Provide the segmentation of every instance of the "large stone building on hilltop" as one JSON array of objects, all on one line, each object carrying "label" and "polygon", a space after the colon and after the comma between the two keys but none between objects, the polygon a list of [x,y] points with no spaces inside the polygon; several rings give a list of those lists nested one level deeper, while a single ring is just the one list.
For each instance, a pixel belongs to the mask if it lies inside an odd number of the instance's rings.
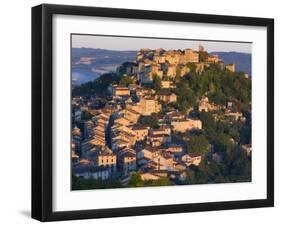
[{"label": "large stone building on hilltop", "polygon": [[[190,63],[198,64],[202,63],[199,58],[199,52],[188,48],[184,50],[170,50],[166,51],[163,49],[152,50],[148,49],[142,49],[137,53],[136,62],[138,66],[137,73],[137,78],[143,83],[147,83],[152,82],[154,74],[158,76],[163,80],[163,78],[173,78],[177,75],[182,76],[186,75],[190,70],[187,64]],[[212,63],[220,61],[217,55],[209,55],[206,63]],[[198,69],[199,72],[202,66],[201,65]]]}]

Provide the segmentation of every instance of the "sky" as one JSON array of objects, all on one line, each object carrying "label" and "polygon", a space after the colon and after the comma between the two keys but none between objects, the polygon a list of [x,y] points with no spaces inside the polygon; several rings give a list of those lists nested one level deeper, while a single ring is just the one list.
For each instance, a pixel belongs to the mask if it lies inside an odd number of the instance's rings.
[{"label": "sky", "polygon": [[148,38],[140,38],[112,36],[83,35],[72,35],[72,47],[77,48],[85,47],[86,48],[96,48],[112,50],[138,50],[142,48],[148,48],[153,49],[162,48],[166,50],[173,49],[181,49],[191,48],[197,51],[199,44],[203,45],[206,51],[209,52],[219,51],[228,52],[233,51],[238,52],[251,53],[251,43],[233,42],[216,41],[196,40],[184,40]]}]

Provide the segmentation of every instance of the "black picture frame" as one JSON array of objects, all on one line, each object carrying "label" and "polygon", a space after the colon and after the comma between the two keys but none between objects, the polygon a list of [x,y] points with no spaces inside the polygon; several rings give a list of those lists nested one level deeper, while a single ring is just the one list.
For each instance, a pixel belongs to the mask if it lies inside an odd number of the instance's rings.
[{"label": "black picture frame", "polygon": [[[32,218],[43,221],[71,220],[75,219],[98,218],[130,216],[140,215],[161,214],[202,211],[240,209],[246,208],[269,207],[274,206],[274,19],[230,16],[207,15],[171,12],[149,11],[126,9],[73,6],[43,4],[32,8]],[[107,17],[114,18],[146,19],[168,21],[192,22],[233,25],[242,25],[263,27],[267,27],[267,199],[202,203],[188,204],[177,204],[154,206],[85,210],[78,210],[58,212],[53,212],[52,207],[53,198],[52,191],[52,117],[53,106],[52,99],[53,98],[52,89],[52,17],[56,14]]]}]

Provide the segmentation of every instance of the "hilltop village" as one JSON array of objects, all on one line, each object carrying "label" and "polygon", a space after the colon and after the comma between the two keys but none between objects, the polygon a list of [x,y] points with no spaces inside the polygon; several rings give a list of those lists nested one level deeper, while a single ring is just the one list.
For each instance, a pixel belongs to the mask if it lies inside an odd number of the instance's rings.
[{"label": "hilltop village", "polygon": [[[114,74],[107,74],[93,82],[73,88],[72,107],[72,159],[73,189],[83,189],[164,185],[250,181],[251,149],[251,78],[243,72],[235,72],[235,63],[226,65],[217,55],[210,55],[205,51],[203,46],[199,46],[198,50],[188,49],[181,50],[147,49],[141,49],[137,54],[135,62],[124,62]],[[234,93],[239,90],[239,94]]]}]

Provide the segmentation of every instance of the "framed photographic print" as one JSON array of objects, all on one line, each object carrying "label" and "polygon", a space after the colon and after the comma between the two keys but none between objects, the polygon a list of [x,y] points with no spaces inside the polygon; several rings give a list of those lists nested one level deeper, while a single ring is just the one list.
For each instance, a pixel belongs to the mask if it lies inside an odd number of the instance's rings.
[{"label": "framed photographic print", "polygon": [[32,217],[41,221],[46,221],[127,216],[245,208],[268,207],[274,204],[274,19],[194,14],[183,13],[43,4],[32,8]]}]

